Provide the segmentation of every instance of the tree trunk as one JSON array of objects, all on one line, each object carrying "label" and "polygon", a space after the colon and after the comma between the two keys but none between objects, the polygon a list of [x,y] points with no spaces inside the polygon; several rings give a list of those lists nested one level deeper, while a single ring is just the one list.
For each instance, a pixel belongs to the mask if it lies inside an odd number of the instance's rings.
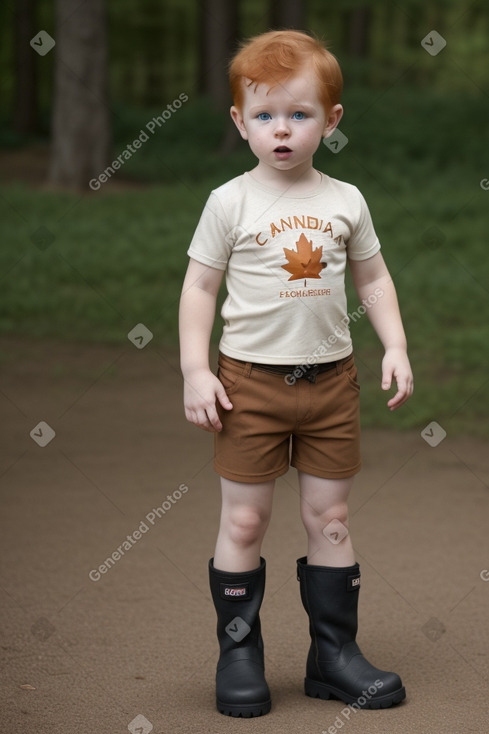
[{"label": "tree trunk", "polygon": [[304,30],[306,22],[306,0],[270,0],[269,10],[270,26],[273,29],[293,29]]},{"label": "tree trunk", "polygon": [[201,46],[200,51],[201,63],[200,78],[198,87],[211,98],[216,107],[225,108],[230,102],[230,96],[228,78],[228,62],[235,49],[238,36],[238,0],[201,0]]},{"label": "tree trunk", "polygon": [[98,176],[107,167],[110,149],[110,119],[108,103],[106,10],[104,0],[56,0],[56,45],[53,50],[56,54],[53,122],[52,127],[52,146],[49,178],[51,183],[79,190],[87,189],[90,179]]},{"label": "tree trunk", "polygon": [[360,7],[352,10],[350,14],[349,31],[349,53],[356,58],[367,58],[369,49],[369,32],[371,13],[369,7]]},{"label": "tree trunk", "polygon": [[37,55],[31,47],[30,42],[37,30],[35,26],[36,12],[36,0],[17,0],[14,9],[14,42],[15,86],[13,106],[13,116],[12,120],[14,129],[19,132],[25,134],[37,131],[39,127],[38,114],[37,83],[37,71],[36,67]]},{"label": "tree trunk", "polygon": [[142,62],[144,72],[142,101],[143,107],[158,107],[164,98],[165,92],[163,77],[164,72],[170,76],[173,72],[175,61],[169,53],[168,42],[161,43],[162,37],[168,40],[174,31],[172,23],[172,7],[165,8],[160,0],[139,0],[139,8],[141,13],[142,27],[142,42],[139,51],[139,56]]}]

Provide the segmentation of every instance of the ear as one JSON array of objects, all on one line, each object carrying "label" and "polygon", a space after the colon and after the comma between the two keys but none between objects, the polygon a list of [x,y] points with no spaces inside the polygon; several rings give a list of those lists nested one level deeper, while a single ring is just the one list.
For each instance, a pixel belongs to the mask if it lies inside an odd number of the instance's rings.
[{"label": "ear", "polygon": [[328,138],[333,132],[338,125],[343,115],[343,108],[341,104],[337,104],[330,109],[323,133],[323,138]]},{"label": "ear", "polygon": [[248,140],[248,136],[242,115],[240,111],[237,107],[233,106],[230,109],[230,113],[233,120],[240,133],[241,137],[245,140]]}]

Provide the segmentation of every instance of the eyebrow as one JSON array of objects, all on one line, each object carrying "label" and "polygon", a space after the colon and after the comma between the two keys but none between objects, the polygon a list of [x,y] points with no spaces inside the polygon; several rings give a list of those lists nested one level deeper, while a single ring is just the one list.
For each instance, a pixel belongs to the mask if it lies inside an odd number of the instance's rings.
[{"label": "eyebrow", "polygon": [[[315,111],[317,108],[309,103],[304,103],[292,101],[286,105],[291,109],[298,110]],[[265,103],[260,105],[254,105],[249,109],[249,113],[252,114],[259,111],[265,111],[269,108],[274,106],[271,104]]]}]

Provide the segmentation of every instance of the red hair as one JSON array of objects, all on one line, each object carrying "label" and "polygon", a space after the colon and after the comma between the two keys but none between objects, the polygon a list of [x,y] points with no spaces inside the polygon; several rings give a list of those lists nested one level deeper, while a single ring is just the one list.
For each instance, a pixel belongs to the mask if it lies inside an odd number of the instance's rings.
[{"label": "red hair", "polygon": [[323,46],[320,41],[304,32],[292,30],[266,32],[243,42],[230,65],[229,76],[234,105],[241,111],[244,97],[243,80],[249,80],[248,85],[265,83],[271,86],[275,86],[298,73],[306,64],[310,63],[318,81],[318,95],[327,115],[332,106],[339,103],[343,85],[342,73],[338,62],[334,55]]}]

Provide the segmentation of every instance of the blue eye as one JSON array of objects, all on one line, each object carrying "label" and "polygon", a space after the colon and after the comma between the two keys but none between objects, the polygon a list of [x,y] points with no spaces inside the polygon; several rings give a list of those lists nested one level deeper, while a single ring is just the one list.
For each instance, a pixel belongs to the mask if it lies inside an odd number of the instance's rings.
[{"label": "blue eye", "polygon": [[293,119],[297,120],[301,120],[305,119],[305,114],[302,112],[298,111],[293,114]]},{"label": "blue eye", "polygon": [[265,112],[258,114],[258,119],[262,121],[266,121],[270,119],[271,119],[271,117],[269,113]]}]

